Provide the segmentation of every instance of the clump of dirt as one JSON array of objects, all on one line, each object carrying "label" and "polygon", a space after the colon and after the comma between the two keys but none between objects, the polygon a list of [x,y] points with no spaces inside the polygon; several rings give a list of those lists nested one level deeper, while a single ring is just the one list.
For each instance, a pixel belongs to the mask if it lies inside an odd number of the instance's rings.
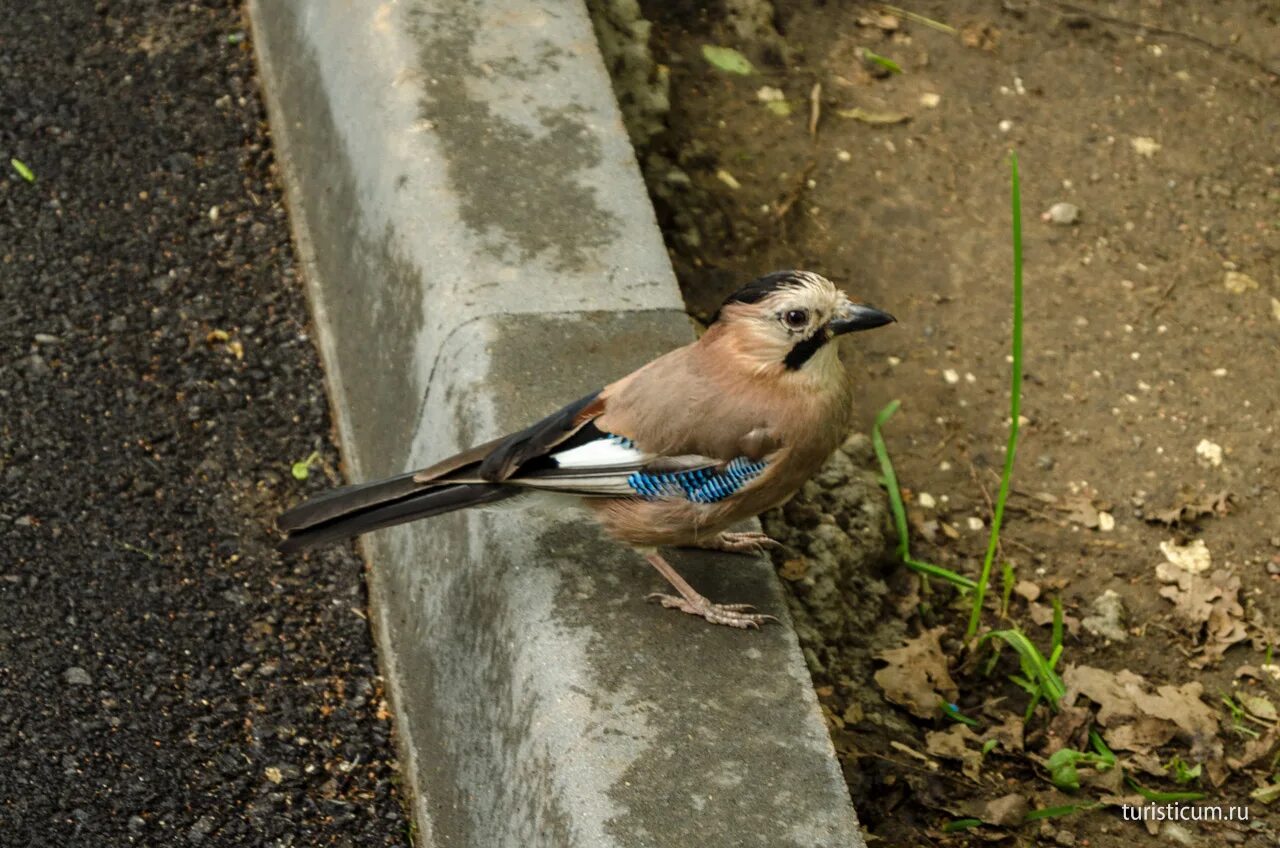
[{"label": "clump of dirt", "polygon": [[[644,167],[691,314],[706,318],[734,285],[777,267],[814,268],[899,317],[899,325],[848,345],[863,430],[892,398],[903,408],[884,434],[901,479],[913,556],[975,579],[984,557],[1008,422],[1009,254],[1007,151],[1016,147],[1022,162],[1027,296],[1022,441],[982,630],[1021,634],[1054,668],[1053,706],[1001,636],[981,644],[963,639],[969,597],[862,550],[862,542],[892,539],[868,455],[856,443],[790,504],[763,521],[790,549],[779,560],[809,663],[860,814],[869,833],[903,844],[955,844],[1013,837],[1066,844],[1125,845],[1149,832],[1171,841],[1253,844],[1275,838],[1278,669],[1269,652],[1279,637],[1280,461],[1271,447],[1280,396],[1258,388],[1280,348],[1280,164],[1274,147],[1280,14],[1240,0],[1204,7],[1145,4],[1123,12],[1095,3],[920,2],[908,8],[777,0],[765,20],[784,46],[739,27],[738,5],[641,2],[655,60],[670,71],[667,129],[649,135]],[[1248,822],[1125,821],[1125,811],[1151,804],[1136,789],[1203,794],[1203,803],[1248,810]],[[754,72],[735,76],[703,59],[703,46],[733,47],[750,58]]]}]

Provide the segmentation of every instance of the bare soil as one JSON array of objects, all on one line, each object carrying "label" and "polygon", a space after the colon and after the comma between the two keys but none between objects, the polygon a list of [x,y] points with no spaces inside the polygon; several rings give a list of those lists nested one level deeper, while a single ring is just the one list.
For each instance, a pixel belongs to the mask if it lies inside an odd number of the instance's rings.
[{"label": "bare soil", "polygon": [[[1201,701],[1222,714],[1225,755],[1235,757],[1266,722],[1231,722],[1221,696],[1259,695],[1280,702],[1280,681],[1258,671],[1280,623],[1280,455],[1276,447],[1280,341],[1280,147],[1280,4],[1239,0],[1217,3],[918,2],[909,10],[955,28],[949,33],[874,5],[783,0],[753,29],[728,10],[689,3],[643,3],[655,58],[670,71],[672,112],[646,154],[646,171],[692,313],[705,318],[734,284],[783,266],[815,269],[898,317],[900,324],[848,342],[862,429],[893,398],[903,402],[885,435],[905,492],[915,556],[975,577],[984,555],[1008,428],[1011,273],[1008,153],[1018,151],[1023,177],[1026,307],[1023,428],[999,558],[1079,623],[1108,589],[1121,597],[1124,641],[1072,626],[1059,666],[1133,671],[1153,685],[1202,684]],[[921,719],[884,699],[869,675],[885,664],[872,656],[938,625],[959,689],[958,706],[986,723],[1026,707],[1028,696],[1005,679],[1018,665],[1007,656],[987,678],[961,643],[965,613],[935,580],[930,595],[897,563],[867,564],[836,593],[871,626],[828,626],[826,642],[805,645],[867,833],[897,844],[960,844],[1005,838],[1103,846],[1148,839],[1148,830],[1110,806],[1022,825],[943,832],[969,802],[1023,790],[1033,807],[1093,802],[1102,791],[1059,792],[1036,757],[1051,752],[1050,711],[1041,705],[1026,726],[1026,753],[990,753],[976,781],[963,775],[958,762],[926,752],[926,736],[952,722]],[[1275,771],[1273,750],[1248,767],[1209,770],[1185,785],[1151,774],[1137,775],[1149,788],[1204,791],[1205,803],[1250,806],[1248,824],[1162,824],[1151,831],[1184,844],[1275,844],[1280,815],[1249,795]],[[1177,613],[1169,584],[1157,577],[1161,543],[1204,541],[1215,569],[1239,581],[1238,639],[1214,654],[1212,633]],[[800,548],[779,561],[802,606],[814,586],[805,571],[825,555],[807,553],[796,525],[849,524],[850,503],[814,508],[812,491],[765,522]],[[1019,593],[1001,620],[997,576],[985,626],[1018,626],[1046,651],[1050,632]],[[753,75],[726,74],[701,56],[705,44],[736,47],[755,64]],[[760,97],[761,87],[778,88],[791,114],[776,115]],[[1079,208],[1072,224],[1041,218],[1057,202]],[[859,47],[894,61],[900,74],[859,57]],[[1188,751],[1175,740],[1149,752],[1165,760]]]}]

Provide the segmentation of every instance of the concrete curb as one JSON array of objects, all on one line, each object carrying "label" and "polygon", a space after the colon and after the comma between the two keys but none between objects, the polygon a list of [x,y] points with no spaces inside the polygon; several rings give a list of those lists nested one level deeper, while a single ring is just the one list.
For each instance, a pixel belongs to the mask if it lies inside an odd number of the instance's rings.
[{"label": "concrete curb", "polygon": [[[355,480],[426,464],[474,442],[523,425],[692,337],[670,268],[581,0],[412,0],[400,3],[251,0],[250,9],[269,111],[345,457]],[[366,537],[372,609],[421,846],[805,846],[864,845],[794,635],[787,626],[749,634],[711,626],[642,602],[660,583],[644,563],[571,515],[535,505],[447,516]],[[714,598],[748,601],[783,616],[785,605],[773,570],[763,561],[691,552],[675,559],[688,578]]]}]

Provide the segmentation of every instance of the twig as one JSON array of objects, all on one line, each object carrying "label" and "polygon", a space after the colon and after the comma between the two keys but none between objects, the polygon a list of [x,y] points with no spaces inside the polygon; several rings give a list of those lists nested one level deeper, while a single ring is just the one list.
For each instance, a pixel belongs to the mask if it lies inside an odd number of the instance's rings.
[{"label": "twig", "polygon": [[810,113],[808,126],[809,136],[815,139],[821,114],[821,100],[822,86],[821,82],[815,82],[810,91]]}]

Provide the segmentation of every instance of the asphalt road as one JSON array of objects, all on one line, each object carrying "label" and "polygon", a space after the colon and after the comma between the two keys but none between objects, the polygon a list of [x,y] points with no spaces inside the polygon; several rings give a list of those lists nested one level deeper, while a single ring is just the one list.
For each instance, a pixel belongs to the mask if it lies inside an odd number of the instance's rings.
[{"label": "asphalt road", "polygon": [[[336,460],[316,350],[307,336],[307,310],[291,247],[245,23],[235,2],[45,2],[9,3],[0,19],[0,520],[0,845],[406,845],[387,713],[367,622],[361,564],[349,546],[287,562],[274,552],[271,519],[281,508],[324,486]],[[294,480],[289,465],[316,450],[321,457],[307,482]],[[33,183],[9,163],[12,156],[31,169]]]}]

